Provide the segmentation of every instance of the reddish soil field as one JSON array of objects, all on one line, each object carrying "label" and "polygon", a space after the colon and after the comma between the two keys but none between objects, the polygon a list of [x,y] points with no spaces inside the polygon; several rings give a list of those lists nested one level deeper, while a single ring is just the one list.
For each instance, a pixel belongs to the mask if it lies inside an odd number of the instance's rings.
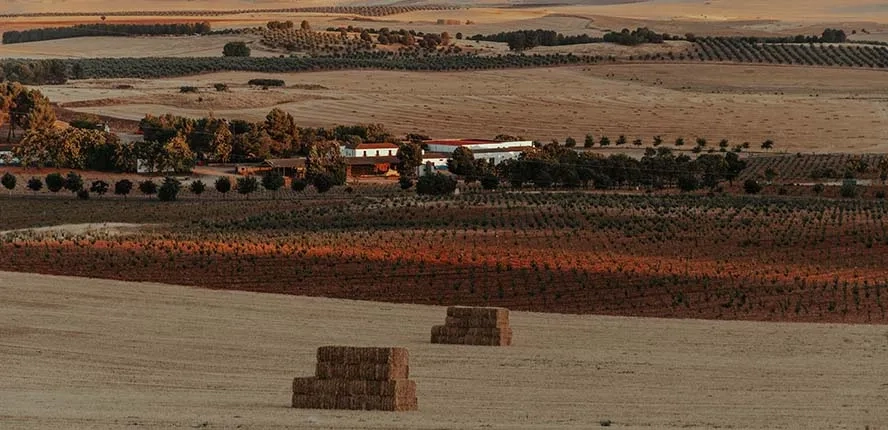
[{"label": "reddish soil field", "polygon": [[[130,236],[52,237],[15,233],[2,240],[0,270],[7,270],[173,283],[205,287],[408,303],[495,305],[530,311],[692,318],[827,322],[887,323],[882,295],[888,293],[884,268],[888,236],[883,203],[876,201],[841,201],[828,199],[597,195],[585,194],[519,194],[499,193],[433,200],[398,197],[362,197],[328,202],[283,200],[274,204],[208,201],[204,205],[135,203],[141,208],[163,208],[144,212],[144,221],[161,219],[178,220],[164,229]],[[104,221],[137,221],[141,212],[119,202],[97,206],[92,215]],[[68,202],[72,208],[92,202]],[[118,205],[116,212],[102,213]]]}]

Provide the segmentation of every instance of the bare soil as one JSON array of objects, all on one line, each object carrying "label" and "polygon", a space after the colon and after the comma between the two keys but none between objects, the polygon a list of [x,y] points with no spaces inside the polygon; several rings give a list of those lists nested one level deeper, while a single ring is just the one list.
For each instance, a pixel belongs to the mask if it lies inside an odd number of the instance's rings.
[{"label": "bare soil", "polygon": [[[589,429],[609,419],[617,428],[878,428],[888,414],[884,377],[887,373],[888,334],[884,326],[693,321],[513,313],[514,346],[502,348],[433,345],[428,342],[431,325],[443,323],[445,308],[204,290],[183,287],[1,272],[0,277],[0,359],[4,364],[0,377],[3,423],[14,428],[101,428],[129,426],[214,428],[461,429],[470,428]],[[418,383],[419,411],[406,414],[289,409],[291,378],[312,375],[318,345],[406,346],[410,353],[411,377]]]}]

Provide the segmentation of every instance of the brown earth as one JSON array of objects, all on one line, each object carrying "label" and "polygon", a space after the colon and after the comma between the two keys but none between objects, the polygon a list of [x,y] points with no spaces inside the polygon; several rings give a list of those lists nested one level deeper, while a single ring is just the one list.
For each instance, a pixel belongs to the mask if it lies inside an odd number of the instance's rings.
[{"label": "brown earth", "polygon": [[[512,347],[495,348],[430,345],[430,327],[444,321],[444,308],[206,290],[164,285],[7,273],[0,273],[0,339],[2,422],[13,428],[101,428],[129,426],[214,428],[461,429],[470,428],[589,429],[609,419],[616,428],[750,428],[878,428],[888,414],[884,376],[888,371],[883,357],[888,351],[888,334],[883,326],[692,321],[555,315],[513,312],[511,322],[515,334]],[[292,377],[312,374],[318,345],[407,346],[410,354],[411,376],[418,384],[419,412],[399,413],[299,410],[288,408]]]},{"label": "brown earth", "polygon": [[[767,139],[775,140],[777,151],[802,152],[885,152],[888,148],[883,122],[888,108],[882,95],[888,87],[888,74],[878,71],[812,67],[698,64],[632,64],[621,65],[439,73],[376,71],[353,71],[281,74],[235,72],[146,81],[122,80],[85,81],[40,88],[49,98],[62,104],[77,101],[135,97],[143,102],[75,109],[136,121],[148,113],[205,116],[208,110],[161,102],[182,85],[209,86],[217,82],[241,85],[255,77],[283,78],[287,84],[321,85],[327,89],[314,90],[292,89],[274,90],[302,101],[278,104],[275,98],[256,100],[252,108],[219,108],[213,112],[218,116],[254,120],[262,119],[274,105],[292,113],[301,126],[319,126],[363,122],[381,122],[399,133],[420,132],[439,137],[492,137],[503,132],[546,141],[571,136],[581,141],[588,132],[597,138],[607,134],[613,141],[620,134],[650,142],[654,135],[661,135],[667,143],[680,136],[691,142],[697,135],[716,141],[725,138],[737,143],[747,141],[755,145]],[[115,90],[115,82],[133,83],[137,90]]]}]

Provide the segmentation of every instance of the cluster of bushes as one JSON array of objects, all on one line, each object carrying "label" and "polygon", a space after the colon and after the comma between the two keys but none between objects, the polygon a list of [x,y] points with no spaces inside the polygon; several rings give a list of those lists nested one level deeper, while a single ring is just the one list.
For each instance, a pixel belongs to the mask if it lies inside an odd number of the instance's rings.
[{"label": "cluster of bushes", "polygon": [[228,57],[249,57],[251,53],[251,49],[247,46],[245,42],[229,42],[224,45],[223,50],[223,56]]},{"label": "cluster of bushes", "polygon": [[524,30],[505,32],[487,35],[475,35],[467,38],[470,40],[508,43],[510,50],[521,51],[533,48],[537,46],[555,46],[602,42],[603,38],[593,37],[585,34],[573,36],[566,36],[551,30],[546,30],[539,29],[535,30]]},{"label": "cluster of bushes", "polygon": [[358,53],[352,56],[296,57],[277,58],[273,57],[254,58],[250,57],[136,58],[99,58],[52,60],[0,60],[0,72],[6,71],[7,79],[11,76],[25,84],[63,83],[67,76],[78,79],[137,78],[145,79],[196,75],[203,73],[229,71],[244,71],[276,73],[322,70],[341,70],[364,69],[427,71],[482,70],[514,68],[537,67],[578,64],[591,64],[603,61],[605,57],[595,56],[580,56],[568,54],[480,56],[467,54],[417,57],[403,57],[390,53]]},{"label": "cluster of bushes", "polygon": [[645,27],[631,31],[628,29],[624,29],[620,32],[611,32],[604,35],[603,39],[605,42],[614,43],[622,45],[632,46],[649,43],[662,43],[670,36],[662,34],[659,34]]},{"label": "cluster of bushes", "polygon": [[286,84],[283,80],[279,79],[267,79],[257,78],[255,79],[250,79],[247,84],[253,86],[270,87],[282,87]]},{"label": "cluster of bushes", "polygon": [[37,28],[19,31],[7,31],[2,34],[2,44],[9,44],[80,37],[97,36],[125,36],[148,35],[181,35],[206,34],[211,32],[211,27],[208,21],[194,23],[178,24],[107,24],[103,23],[91,24],[82,24],[66,27]]},{"label": "cluster of bushes", "polygon": [[600,189],[643,186],[653,188],[677,187],[686,192],[701,188],[716,188],[721,181],[733,181],[747,165],[736,153],[704,154],[692,159],[685,155],[674,155],[670,148],[648,148],[641,160],[622,154],[615,154],[608,157],[586,152],[578,153],[568,148],[552,143],[533,151],[526,152],[517,160],[509,160],[497,166],[497,173],[515,187],[520,187],[528,183],[543,188],[558,186],[567,188],[592,185]]}]

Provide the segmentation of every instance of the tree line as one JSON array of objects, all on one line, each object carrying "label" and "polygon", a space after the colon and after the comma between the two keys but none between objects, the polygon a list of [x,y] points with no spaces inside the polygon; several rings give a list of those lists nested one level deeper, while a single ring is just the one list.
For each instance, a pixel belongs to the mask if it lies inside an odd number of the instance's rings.
[{"label": "tree line", "polygon": [[125,36],[148,35],[181,35],[206,34],[212,31],[210,23],[205,21],[192,23],[122,24],[108,24],[104,23],[88,24],[82,24],[65,27],[55,27],[39,28],[17,31],[5,31],[2,36],[2,44],[10,44],[70,38],[97,36]]},{"label": "tree line", "polygon": [[634,30],[624,29],[620,32],[610,32],[601,37],[594,37],[586,34],[578,35],[564,35],[551,30],[524,30],[505,32],[488,35],[475,35],[468,38],[469,40],[507,43],[511,51],[521,51],[540,46],[556,46],[606,42],[627,45],[636,45],[644,43],[661,43],[665,40],[674,38],[666,34],[659,34],[645,27]]}]

